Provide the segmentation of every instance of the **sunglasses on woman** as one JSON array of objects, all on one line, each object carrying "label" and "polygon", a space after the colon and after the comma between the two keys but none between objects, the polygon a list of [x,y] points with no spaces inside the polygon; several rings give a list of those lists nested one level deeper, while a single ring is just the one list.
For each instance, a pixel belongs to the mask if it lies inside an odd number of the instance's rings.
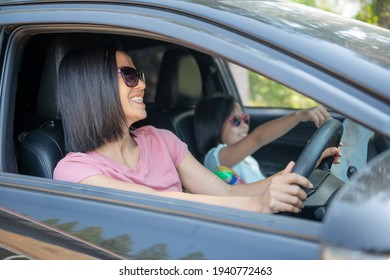
[{"label": "sunglasses on woman", "polygon": [[248,114],[243,114],[239,116],[232,116],[228,118],[228,121],[235,127],[239,127],[241,123],[242,122],[243,122],[248,125],[249,125],[250,121],[250,115]]},{"label": "sunglasses on woman", "polygon": [[142,70],[138,70],[132,67],[128,66],[126,66],[118,68],[118,73],[120,73],[125,84],[129,87],[134,87],[138,85],[139,80],[143,80],[141,81],[145,82],[145,76],[143,71]]}]

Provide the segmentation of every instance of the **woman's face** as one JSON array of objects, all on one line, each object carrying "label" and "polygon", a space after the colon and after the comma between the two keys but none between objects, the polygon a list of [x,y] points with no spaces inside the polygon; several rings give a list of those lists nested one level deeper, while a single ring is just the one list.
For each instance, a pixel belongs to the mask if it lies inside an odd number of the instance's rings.
[{"label": "woman's face", "polygon": [[[127,122],[128,126],[139,120],[146,118],[147,114],[146,115],[145,105],[143,101],[144,91],[147,85],[141,80],[139,80],[137,85],[133,87],[128,87],[125,83],[122,77],[121,73],[118,73],[118,83],[120,99],[123,111],[125,115]],[[116,55],[117,68],[128,66],[136,68],[133,63],[131,58],[125,53],[117,50]]]},{"label": "woman's face", "polygon": [[[231,145],[236,143],[247,136],[248,135],[249,127],[245,122],[241,120],[239,126],[235,126],[228,120],[226,120],[223,126],[221,139],[223,144]],[[241,117],[244,114],[241,107],[238,103],[235,103],[233,112],[231,114],[228,118],[235,116]]]}]

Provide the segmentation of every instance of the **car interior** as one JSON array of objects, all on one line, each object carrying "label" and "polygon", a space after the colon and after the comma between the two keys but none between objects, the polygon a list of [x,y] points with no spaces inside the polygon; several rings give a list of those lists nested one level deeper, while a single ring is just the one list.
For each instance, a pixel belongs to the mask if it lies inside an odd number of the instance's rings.
[{"label": "car interior", "polygon": [[[49,35],[38,35],[30,40],[27,45],[18,79],[27,81],[18,85],[14,131],[14,140],[17,144],[16,149],[17,167],[18,173],[47,178],[52,178],[54,168],[59,160],[66,155],[60,113],[56,105],[56,93],[57,71],[62,58],[66,53],[80,45],[90,43],[94,40],[102,40],[98,35],[75,34]],[[216,77],[211,72],[215,66],[211,57],[185,48],[166,43],[153,40],[133,40],[127,37],[116,37],[124,48],[131,53],[136,65],[138,65],[136,51],[140,49],[159,47],[160,52],[158,64],[159,69],[151,78],[147,76],[148,88],[151,81],[158,79],[154,86],[155,92],[148,91],[146,98],[148,117],[135,125],[136,127],[148,124],[171,130],[182,140],[187,143],[189,149],[196,158],[202,160],[196,148],[193,124],[194,109],[196,104],[202,97],[217,91],[222,91],[222,85]],[[141,52],[140,61],[146,58]],[[131,49],[127,49],[129,40]]]},{"label": "car interior", "polygon": [[[144,100],[148,116],[145,120],[136,123],[135,127],[149,124],[161,128],[169,129],[188,145],[190,152],[202,163],[202,157],[196,148],[193,122],[195,105],[202,98],[220,92],[226,92],[226,87],[221,77],[216,60],[212,56],[170,43],[157,40],[118,35],[71,33],[64,34],[40,34],[32,36],[28,41],[25,46],[18,77],[13,135],[13,140],[15,144],[16,172],[22,174],[51,179],[57,162],[66,154],[60,113],[56,105],[56,86],[58,67],[61,60],[66,53],[82,44],[87,44],[95,40],[114,40],[119,41],[124,50],[128,52],[133,59],[136,66],[146,72],[147,89]],[[389,139],[375,133],[371,138],[367,147],[369,160],[390,147]],[[334,180],[330,183],[338,187],[342,184],[338,180]],[[321,175],[315,180],[324,180]]]}]

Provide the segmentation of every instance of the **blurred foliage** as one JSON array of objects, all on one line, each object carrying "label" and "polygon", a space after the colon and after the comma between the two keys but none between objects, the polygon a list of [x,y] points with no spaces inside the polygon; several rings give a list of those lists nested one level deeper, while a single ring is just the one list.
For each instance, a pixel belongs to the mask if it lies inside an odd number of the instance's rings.
[{"label": "blurred foliage", "polygon": [[356,19],[375,25],[390,29],[390,0],[290,0],[290,1],[299,3],[318,8],[320,9],[337,13],[342,13],[344,8],[349,6],[346,4],[351,4],[354,6],[358,7],[357,12],[352,16]]},{"label": "blurred foliage", "polygon": [[315,106],[318,103],[280,84],[253,72],[249,72],[249,81],[250,87],[249,106],[272,107],[276,107],[283,108],[281,107],[298,109],[301,108],[307,108]]},{"label": "blurred foliage", "polygon": [[[248,106],[264,107],[285,107],[298,109],[299,108],[307,108],[315,106],[316,102],[294,91],[255,73],[251,72],[249,74],[250,93],[249,95]],[[331,12],[338,13],[342,13],[344,8],[351,4],[358,8],[354,17],[359,20],[386,28],[390,28],[390,0],[313,0],[291,0],[291,1],[314,7]]]},{"label": "blurred foliage", "polygon": [[390,27],[390,0],[379,0],[375,1],[367,0],[360,0],[360,6],[361,4],[360,10],[356,16],[356,19],[364,21],[368,23],[380,26],[389,29]]}]

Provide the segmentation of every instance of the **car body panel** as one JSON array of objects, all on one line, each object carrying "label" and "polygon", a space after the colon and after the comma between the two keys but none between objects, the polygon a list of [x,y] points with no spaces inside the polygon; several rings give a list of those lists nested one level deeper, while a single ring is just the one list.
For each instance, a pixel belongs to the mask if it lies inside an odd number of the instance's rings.
[{"label": "car body panel", "polygon": [[[289,259],[315,259],[319,257],[320,249],[316,239],[321,229],[319,223],[301,220],[298,224],[286,222],[287,217],[263,215],[210,206],[171,199],[164,201],[156,197],[81,185],[77,188],[67,186],[59,182],[55,183],[39,179],[33,184],[27,180],[16,179],[4,174],[0,190],[0,206],[18,213],[26,213],[31,218],[85,239],[107,249],[115,250],[125,258],[160,259],[189,259],[193,258],[208,259],[278,259],[282,256]],[[248,246],[253,248],[249,251],[239,250]],[[287,255],[284,248],[288,245],[290,249]],[[269,240],[265,242],[255,242],[260,239]],[[241,239],[230,242],[236,236]]]},{"label": "car body panel", "polygon": [[70,235],[63,231],[56,230],[56,229],[43,224],[37,221],[7,209],[1,208],[0,213],[2,222],[0,228],[0,250],[3,250],[4,257],[0,259],[73,259],[82,260],[105,259],[124,259],[118,255],[79,238]]},{"label": "car body panel", "polygon": [[[293,2],[282,5],[268,1],[252,1],[248,2],[259,11],[263,9],[269,11],[273,9],[280,12],[279,22],[272,20],[247,18],[248,11],[236,8],[240,1],[235,6],[231,6],[234,1],[229,1],[230,5],[216,2],[217,7],[222,4],[224,11],[218,11],[209,3],[211,7],[191,1],[168,1],[163,3],[175,5],[174,9],[168,5],[164,6],[153,1],[137,2],[122,1],[121,10],[116,10],[108,1],[89,4],[64,3],[57,9],[49,2],[39,5],[4,7],[0,23],[16,24],[21,23],[35,23],[36,14],[40,13],[40,23],[95,23],[102,12],[111,11],[98,21],[109,26],[128,27],[136,30],[155,33],[154,26],[159,25],[159,33],[157,37],[162,36],[166,39],[201,50],[210,51],[217,45],[220,56],[247,67],[284,84],[342,112],[347,116],[375,129],[381,129],[385,135],[390,136],[389,113],[390,109],[388,92],[390,75],[385,66],[389,64],[390,45],[387,39],[390,31],[375,28],[369,25],[330,15],[324,12],[308,9],[319,22],[323,22],[323,28],[320,24],[298,22],[304,27],[294,29],[295,33],[291,33],[292,21],[298,20],[303,13],[286,12],[285,5],[294,6]],[[361,35],[380,51],[370,57],[366,49],[353,49],[345,44],[345,38],[351,41],[351,36],[339,35],[332,33],[332,37],[321,37],[317,29],[330,29],[339,30],[341,26],[359,26],[359,32],[366,35]],[[323,57],[327,63],[332,63],[333,70],[329,65],[324,69],[317,66],[324,61],[304,61],[298,53],[303,50],[311,56]],[[356,116],[350,108],[339,105],[352,103],[361,110],[361,116]],[[193,15],[204,14],[207,19],[187,16],[190,10]],[[261,40],[252,38],[261,38],[262,34],[269,34],[276,42],[267,37]],[[376,107],[376,116],[365,113]],[[155,8],[145,12],[145,3]],[[225,22],[212,22],[211,18],[224,19]],[[341,55],[333,60],[329,53]],[[386,102],[379,102],[371,96],[376,96]],[[226,23],[227,17],[229,24],[237,25],[234,29]],[[382,65],[379,69],[377,59],[380,58]],[[345,90],[353,93],[353,95],[344,95]],[[130,22],[127,13],[133,14]],[[345,31],[354,34],[353,28]],[[77,11],[77,21],[72,19]],[[261,45],[262,40],[267,40],[267,44]],[[307,83],[298,82],[303,78]],[[307,8],[299,7],[305,12]],[[336,63],[342,59],[343,63]],[[375,74],[379,70],[381,75]],[[253,34],[253,37],[244,34]],[[327,48],[321,47],[330,44]],[[325,21],[320,19],[326,17]]]},{"label": "car body panel", "polygon": [[[322,234],[324,245],[323,254],[328,254],[335,258],[345,259],[347,258],[378,259],[389,260],[390,252],[390,224],[381,218],[390,216],[390,151],[387,151],[370,162],[365,170],[352,176],[352,178],[340,192],[334,202],[338,206],[333,208],[328,212],[324,222],[325,226]],[[351,238],[352,235],[356,235],[356,238]],[[341,227],[345,227],[342,232]]]},{"label": "car body panel", "polygon": [[[377,78],[383,75],[382,69],[388,69],[390,65],[390,60],[387,55],[390,49],[389,31],[364,23],[350,20],[329,14],[324,19],[324,12],[303,5],[299,9],[290,9],[297,4],[286,2],[281,5],[276,1],[236,1],[214,1],[206,4],[202,1],[172,1],[175,5],[170,5],[171,1],[116,1],[125,4],[149,5],[156,8],[174,11],[179,16],[188,14],[205,22],[211,22],[216,25],[220,25],[249,37],[264,41],[273,48],[281,50],[318,67],[324,68],[332,74],[352,83],[357,82],[355,86],[365,88],[378,94],[386,100],[390,101],[390,95],[386,89],[390,86],[390,82],[385,83]],[[337,63],[341,59],[346,63]],[[355,67],[357,62],[360,67]],[[345,76],[346,72],[350,76]]]},{"label": "car body panel", "polygon": [[[20,54],[30,38],[37,34],[46,33],[89,32],[142,37],[176,44],[215,56],[216,61],[230,61],[277,81],[332,108],[335,116],[342,114],[386,136],[390,136],[390,35],[389,31],[288,2],[267,1],[155,1],[1,1],[0,6],[1,43],[0,128],[0,176],[0,216],[9,219],[7,223],[0,223],[0,247],[28,258],[75,258],[190,259],[317,259],[321,257],[322,233],[328,231],[327,224],[280,215],[259,214],[153,196],[61,182],[17,174],[13,129],[16,86],[22,58]],[[45,255],[33,254],[22,246],[12,248],[12,240],[25,235],[33,242],[42,241],[47,236],[42,232],[53,234],[56,238],[49,239],[52,246],[73,252]],[[280,142],[301,147],[294,151],[299,151],[313,130],[313,126],[304,124]],[[268,117],[261,109],[249,109],[258,124]],[[282,153],[273,155],[279,157],[272,169],[280,168],[287,157]],[[230,81],[225,81],[226,89],[237,96],[237,89]],[[277,109],[269,109],[271,118],[282,115]],[[344,227],[342,223],[337,225],[341,235]],[[380,217],[386,220],[387,214],[383,210]],[[75,244],[70,250],[65,241]],[[221,71],[227,71],[220,62]],[[341,247],[344,241],[336,244]]]}]

